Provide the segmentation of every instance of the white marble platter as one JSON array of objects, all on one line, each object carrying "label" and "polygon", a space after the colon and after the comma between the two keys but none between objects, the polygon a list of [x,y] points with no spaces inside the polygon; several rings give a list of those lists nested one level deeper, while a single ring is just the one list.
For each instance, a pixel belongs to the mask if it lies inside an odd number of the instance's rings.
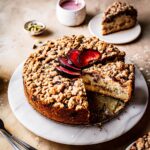
[{"label": "white marble platter", "polygon": [[37,135],[46,139],[56,142],[65,144],[76,145],[87,145],[100,143],[108,141],[118,137],[123,134],[130,130],[132,127],[136,125],[138,121],[142,118],[146,109],[148,102],[148,89],[144,78],[140,71],[136,68],[135,73],[135,91],[134,93],[135,95],[131,103],[127,106],[125,111],[123,112],[116,118],[103,125],[104,126],[100,129],[99,127],[95,126],[74,126],[62,124],[56,122],[48,119],[41,115],[37,112],[29,105],[24,93],[22,76],[22,72],[23,64],[21,64],[16,70],[12,76],[12,77],[9,84],[8,93],[9,103],[12,110],[17,119],[28,129]]},{"label": "white marble platter", "polygon": [[97,37],[101,40],[109,43],[118,44],[123,44],[128,43],[134,40],[140,35],[141,31],[141,27],[139,23],[137,23],[135,27],[125,30],[113,33],[106,35],[102,35],[101,32],[101,26],[102,18],[102,14],[98,14],[97,16],[93,17],[90,21],[88,25],[89,30],[91,34]]}]

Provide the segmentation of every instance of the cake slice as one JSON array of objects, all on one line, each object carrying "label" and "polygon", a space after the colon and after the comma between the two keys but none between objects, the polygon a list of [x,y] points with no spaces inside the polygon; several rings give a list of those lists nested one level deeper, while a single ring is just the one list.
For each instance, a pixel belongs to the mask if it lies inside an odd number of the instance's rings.
[{"label": "cake slice", "polygon": [[118,62],[112,62],[105,65],[95,65],[89,68],[83,70],[83,74],[82,78],[86,88],[86,90],[96,92],[109,96],[122,100],[124,102],[130,101],[132,94],[134,82],[134,66],[131,64],[125,64],[125,63],[121,61],[116,61]]},{"label": "cake slice", "polygon": [[115,32],[127,29],[132,27],[136,25],[137,19],[137,10],[132,6],[122,2],[116,2],[112,4],[113,5],[109,7],[104,13],[102,23],[102,34],[105,35]]}]

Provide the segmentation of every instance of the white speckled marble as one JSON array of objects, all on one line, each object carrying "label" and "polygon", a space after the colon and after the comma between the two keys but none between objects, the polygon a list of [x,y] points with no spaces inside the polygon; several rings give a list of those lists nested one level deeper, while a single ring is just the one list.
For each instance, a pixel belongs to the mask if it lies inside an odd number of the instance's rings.
[{"label": "white speckled marble", "polygon": [[109,43],[118,44],[123,44],[128,43],[134,40],[140,35],[141,31],[141,27],[139,23],[137,23],[135,27],[125,30],[114,33],[112,33],[108,35],[102,35],[101,32],[101,26],[102,18],[102,14],[98,14],[98,15],[91,19],[91,21],[89,23],[88,27],[91,34],[98,37],[99,39]]},{"label": "white speckled marble", "polygon": [[34,133],[46,139],[60,143],[74,145],[87,145],[105,142],[115,138],[123,134],[128,131],[140,120],[144,113],[146,109],[148,101],[148,89],[144,78],[140,71],[137,69],[135,70],[136,74],[135,87],[135,95],[133,100],[127,107],[125,111],[118,116],[120,118],[116,118],[107,123],[100,129],[99,127],[93,126],[74,126],[62,124],[52,121],[44,117],[37,112],[29,105],[25,96],[24,93],[22,77],[22,71],[23,65],[21,64],[16,70],[13,75],[10,81],[8,91],[8,96],[10,105],[13,112],[17,119],[27,128]]}]

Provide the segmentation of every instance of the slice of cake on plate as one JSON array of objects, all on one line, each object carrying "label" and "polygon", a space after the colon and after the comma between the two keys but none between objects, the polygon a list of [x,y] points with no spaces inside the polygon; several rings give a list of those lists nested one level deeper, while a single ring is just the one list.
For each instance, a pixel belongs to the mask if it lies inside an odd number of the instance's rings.
[{"label": "slice of cake on plate", "polygon": [[112,4],[104,13],[102,23],[102,34],[105,35],[115,32],[131,28],[136,25],[137,19],[137,11],[134,7],[123,2],[116,2]]}]

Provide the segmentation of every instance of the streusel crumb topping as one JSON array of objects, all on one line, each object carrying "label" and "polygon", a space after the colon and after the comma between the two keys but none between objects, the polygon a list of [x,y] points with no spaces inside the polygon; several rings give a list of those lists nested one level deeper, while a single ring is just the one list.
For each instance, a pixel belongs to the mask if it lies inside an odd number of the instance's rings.
[{"label": "streusel crumb topping", "polygon": [[56,71],[55,67],[59,65],[58,59],[60,55],[61,56],[66,55],[70,49],[74,49],[76,48],[82,51],[84,49],[92,49],[97,50],[102,54],[102,58],[100,59],[104,60],[107,58],[124,58],[125,54],[125,53],[118,50],[117,48],[110,44],[106,44],[106,43],[101,41],[97,38],[95,37],[87,38],[82,35],[77,36],[73,35],[74,36],[64,36],[64,37],[57,40],[51,41],[49,41],[30,55],[30,56],[27,60],[24,65],[23,74],[24,83],[27,89],[32,95],[32,99],[35,100],[39,101],[43,104],[48,105],[50,104],[54,107],[66,108],[78,110],[81,109],[85,109],[89,106],[88,105],[85,88],[81,78],[75,78],[73,79],[67,78],[61,75]]},{"label": "streusel crumb topping", "polygon": [[116,16],[121,14],[130,15],[134,17],[137,17],[137,11],[133,6],[129,5],[124,2],[115,2],[109,7],[108,8],[104,13],[104,22],[107,21],[111,20],[112,19]]},{"label": "streusel crumb topping", "polygon": [[108,63],[105,65],[97,64],[99,65],[94,65],[91,67],[84,70],[84,72],[90,73],[91,72],[96,72],[97,70],[98,74],[103,78],[104,76],[105,78],[108,77],[119,82],[123,85],[124,85],[128,82],[133,81],[134,77],[134,65],[130,64],[126,64],[121,61],[116,61],[118,62]]},{"label": "streusel crumb topping", "polygon": [[150,132],[148,133],[142,137],[137,140],[133,145],[134,146],[131,146],[130,150],[149,150],[150,148]]}]

